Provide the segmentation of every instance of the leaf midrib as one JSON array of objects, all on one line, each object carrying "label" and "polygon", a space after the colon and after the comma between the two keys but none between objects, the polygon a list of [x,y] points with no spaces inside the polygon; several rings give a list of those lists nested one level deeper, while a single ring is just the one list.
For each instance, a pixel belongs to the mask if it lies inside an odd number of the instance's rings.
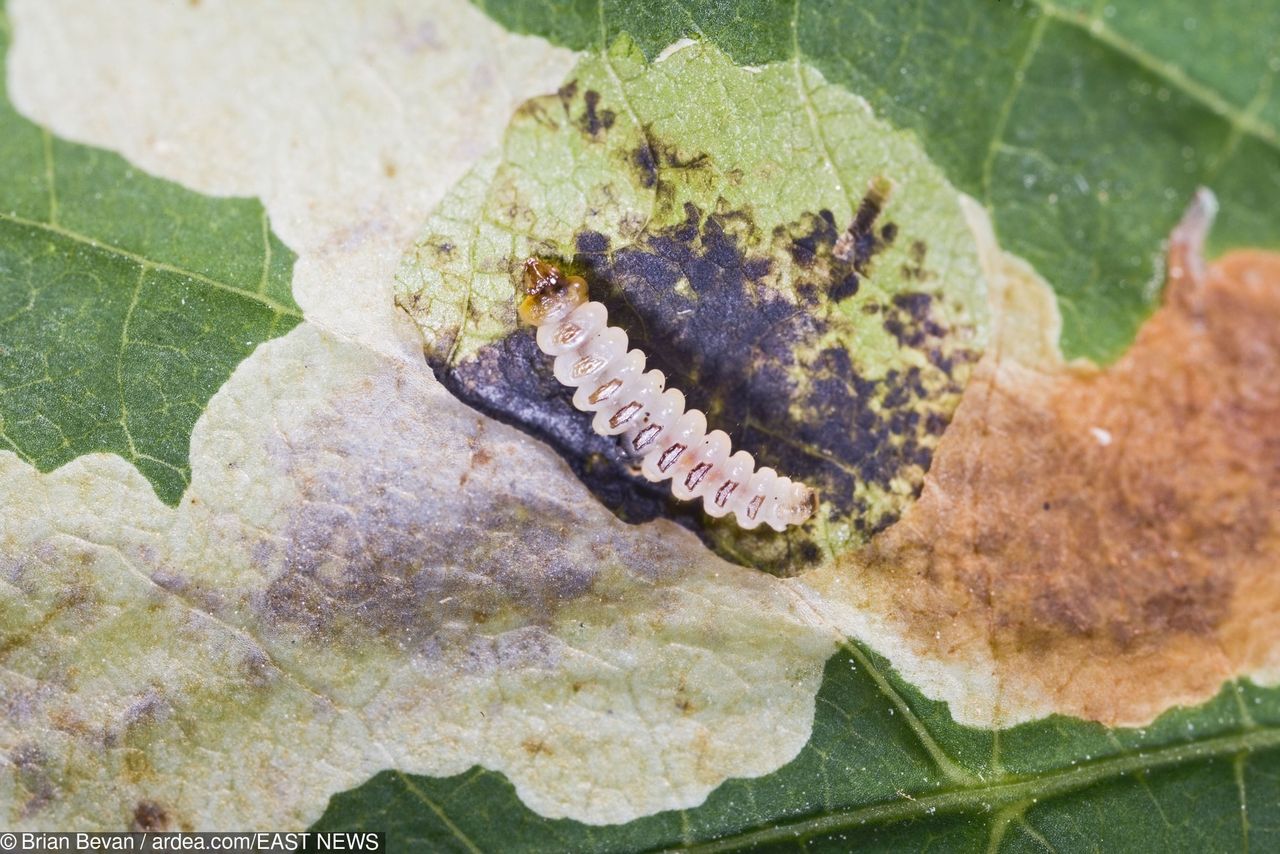
[{"label": "leaf midrib", "polygon": [[708,854],[782,842],[794,843],[817,836],[875,824],[883,825],[936,814],[977,811],[993,812],[999,807],[1023,801],[1042,801],[1134,773],[1172,767],[1190,762],[1250,753],[1280,747],[1280,727],[1266,726],[1224,736],[1143,751],[1126,753],[1089,763],[1038,774],[1008,777],[999,782],[948,790],[919,797],[842,809],[790,822],[779,822],[720,838],[712,842],[681,845],[667,850]]}]

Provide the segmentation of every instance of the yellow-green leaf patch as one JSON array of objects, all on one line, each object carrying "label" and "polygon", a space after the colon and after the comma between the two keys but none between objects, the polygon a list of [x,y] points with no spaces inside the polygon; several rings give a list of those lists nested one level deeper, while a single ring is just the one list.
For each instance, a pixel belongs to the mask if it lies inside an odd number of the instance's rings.
[{"label": "yellow-green leaf patch", "polygon": [[[461,398],[552,443],[604,503],[629,522],[668,515],[699,531],[716,549],[739,562],[791,571],[888,526],[913,499],[985,337],[985,295],[973,242],[953,190],[909,137],[876,120],[865,103],[826,83],[815,71],[795,63],[752,70],[735,67],[714,47],[687,46],[652,66],[624,39],[605,56],[587,56],[557,93],[528,101],[511,121],[500,155],[479,167],[442,203],[400,273],[397,300],[423,328],[426,356],[439,378]],[[823,502],[816,522],[791,536],[743,532],[731,523],[714,523],[634,474],[619,444],[591,433],[589,417],[577,411],[514,314],[515,270],[532,253],[582,273],[612,318],[690,400],[762,463],[818,487]]]}]

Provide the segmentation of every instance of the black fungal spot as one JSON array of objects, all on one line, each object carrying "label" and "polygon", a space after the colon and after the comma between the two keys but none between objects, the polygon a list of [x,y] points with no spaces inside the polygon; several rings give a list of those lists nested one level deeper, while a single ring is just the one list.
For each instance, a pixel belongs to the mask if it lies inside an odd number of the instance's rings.
[{"label": "black fungal spot", "polygon": [[579,125],[586,134],[593,138],[598,138],[605,131],[612,127],[616,119],[616,115],[613,110],[599,108],[601,97],[598,91],[588,90],[583,94],[584,110],[579,120]]},{"label": "black fungal spot", "polygon": [[897,294],[892,298],[889,306],[884,309],[883,322],[885,330],[895,337],[901,346],[925,351],[931,362],[950,375],[953,359],[943,355],[939,346],[949,331],[934,318],[933,306],[934,296],[925,292],[905,292]]},{"label": "black fungal spot", "polygon": [[700,152],[690,155],[683,155],[677,147],[659,142],[657,144],[659,159],[665,169],[685,172],[706,169],[712,166],[713,162],[710,156],[704,152]]},{"label": "black fungal spot", "polygon": [[811,218],[809,230],[792,236],[788,250],[793,260],[802,267],[811,268],[817,260],[820,247],[834,245],[836,232],[834,216],[830,210],[823,209],[816,218]]},{"label": "black fungal spot", "polygon": [[924,431],[928,434],[934,436],[941,436],[946,429],[949,423],[949,417],[937,412],[928,412],[925,417]]},{"label": "black fungal spot", "polygon": [[856,295],[859,289],[860,280],[856,272],[848,272],[841,278],[833,283],[829,291],[830,298],[837,301],[843,300]]},{"label": "black fungal spot", "polygon": [[[928,366],[892,370],[881,377],[864,376],[845,347],[825,344],[848,320],[833,303],[859,295],[869,259],[895,237],[896,227],[873,228],[879,204],[866,203],[850,228],[841,234],[830,210],[819,210],[762,236],[749,209],[733,210],[722,200],[709,211],[686,201],[664,226],[650,225],[633,243],[614,249],[605,235],[587,230],[576,236],[574,257],[551,260],[588,280],[591,298],[605,303],[611,319],[688,400],[759,462],[816,487],[833,522],[846,522],[864,538],[888,527],[918,490],[963,381],[952,373],[975,356],[952,345],[928,292],[899,294],[884,302],[862,293],[864,312],[877,313],[900,346],[922,352]],[[553,445],[600,501],[627,522],[644,522],[663,515],[693,530],[724,557],[773,572],[791,573],[819,561],[824,550],[810,529],[742,531],[730,520],[710,520],[696,503],[676,502],[667,485],[646,482],[618,441],[593,433],[590,416],[572,408],[572,392],[554,380],[551,360],[537,349],[532,330],[518,329],[455,366],[431,362],[439,380],[458,397],[490,415],[532,433]],[[655,144],[654,180],[662,182],[669,169],[705,169],[707,160]],[[780,264],[788,265],[800,305],[774,288]],[[854,241],[849,259],[841,260],[834,251],[842,238]],[[868,490],[900,496],[890,501],[868,499]]]},{"label": "black fungal spot", "polygon": [[806,541],[801,543],[799,547],[800,559],[803,563],[809,565],[816,564],[821,558],[821,551],[816,544],[810,541]]},{"label": "black fungal spot", "polygon": [[624,163],[642,187],[655,190],[655,215],[661,219],[669,219],[673,213],[678,215],[675,189],[680,186],[710,193],[717,184],[736,173],[738,182],[742,180],[741,173],[734,169],[728,177],[718,172],[714,160],[704,152],[690,153],[653,136],[649,128],[644,127],[642,141],[624,155]]},{"label": "black fungal spot", "polygon": [[[794,225],[775,229],[774,242],[784,247],[794,262],[806,271],[822,270],[817,278],[829,301],[839,302],[858,295],[863,279],[868,276],[871,258],[891,242],[897,231],[896,225],[889,223],[883,230],[879,239],[870,230],[874,216],[878,214],[878,203],[870,204],[865,201],[852,225],[842,233],[838,232],[833,212],[824,208],[816,215],[807,215]],[[870,313],[880,310],[876,302],[863,305],[863,311]],[[804,287],[812,285],[803,281],[796,289],[805,297]]]}]

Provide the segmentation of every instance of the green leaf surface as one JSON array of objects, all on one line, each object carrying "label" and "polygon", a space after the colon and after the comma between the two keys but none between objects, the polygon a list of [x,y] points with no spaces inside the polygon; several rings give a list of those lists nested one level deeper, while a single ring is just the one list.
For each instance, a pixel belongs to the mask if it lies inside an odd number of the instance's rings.
[{"label": "green leaf surface", "polygon": [[623,825],[601,826],[541,818],[526,808],[504,776],[478,768],[446,779],[383,772],[358,789],[335,797],[314,829],[386,830],[393,850],[478,851],[800,850],[951,851],[1218,851],[1269,850],[1280,843],[1280,694],[1245,681],[1230,684],[1205,706],[1170,711],[1143,729],[1112,729],[1059,716],[997,732],[963,727],[951,720],[944,704],[929,701],[895,675],[882,658],[852,645],[830,659],[817,701],[812,739],[789,765],[759,779],[726,781],[699,808],[661,813]]},{"label": "green leaf surface", "polygon": [[[3,94],[5,79],[0,73],[0,286],[0,444],[45,472],[93,451],[117,453],[138,467],[164,501],[175,505],[190,480],[188,446],[192,428],[210,398],[257,344],[288,331],[302,319],[289,288],[294,256],[271,232],[262,205],[256,200],[207,197],[143,174],[113,153],[66,141],[21,117]],[[0,5],[0,55],[8,47],[8,24]]]},{"label": "green leaf surface", "polygon": [[1171,0],[1156,3],[1010,2],[967,0],[953,3],[835,0],[787,3],[657,2],[534,2],[483,0],[480,7],[516,31],[535,33],[577,49],[598,49],[625,32],[652,58],[678,37],[712,41],[744,65],[794,60],[813,65],[829,80],[867,98],[880,117],[917,133],[926,151],[956,186],[989,207],[1001,245],[1029,260],[1056,290],[1064,319],[1063,353],[1108,361],[1121,353],[1152,306],[1162,277],[1160,245],[1198,184],[1217,191],[1223,210],[1213,235],[1216,249],[1239,245],[1276,246],[1280,228],[1280,96],[1272,93],[1280,62],[1280,5],[1241,0],[1207,6]]}]

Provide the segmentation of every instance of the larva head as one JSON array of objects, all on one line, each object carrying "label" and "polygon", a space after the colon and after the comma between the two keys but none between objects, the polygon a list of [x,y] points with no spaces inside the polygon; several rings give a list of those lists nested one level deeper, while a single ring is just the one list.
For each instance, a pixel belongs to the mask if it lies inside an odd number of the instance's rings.
[{"label": "larva head", "polygon": [[574,309],[587,301],[587,284],[581,277],[564,275],[556,266],[530,256],[523,264],[522,281],[522,298],[518,307],[518,316],[522,322],[536,326],[565,317]]},{"label": "larva head", "polygon": [[800,524],[807,520],[816,512],[818,505],[818,495],[815,489],[798,482],[792,485],[789,505],[791,524]]}]

